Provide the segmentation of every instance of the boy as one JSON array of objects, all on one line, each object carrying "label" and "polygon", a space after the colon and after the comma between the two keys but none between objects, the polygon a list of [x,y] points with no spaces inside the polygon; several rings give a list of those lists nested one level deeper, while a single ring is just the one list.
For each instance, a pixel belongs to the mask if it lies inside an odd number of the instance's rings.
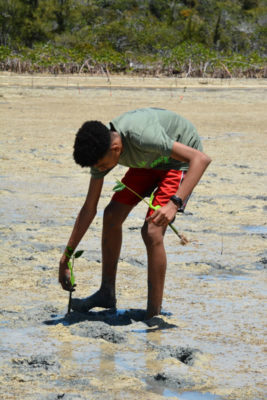
[{"label": "boy", "polygon": [[[184,118],[173,112],[164,109],[144,108],[125,113],[114,119],[106,126],[97,121],[91,121],[85,122],[76,135],[73,155],[76,162],[83,167],[91,166],[91,176],[88,193],[85,202],[78,215],[72,232],[67,245],[75,249],[95,217],[105,175],[118,164],[130,167],[121,181],[143,197],[155,190],[153,204],[162,206],[155,211],[149,209],[141,232],[147,250],[148,276],[147,319],[160,314],[163,295],[166,267],[166,255],[163,240],[168,223],[172,221],[178,211],[183,211],[186,202],[192,191],[197,184],[211,160],[208,156],[203,153],[200,139],[194,126]],[[95,307],[111,308],[116,306],[115,284],[117,267],[122,241],[122,224],[132,209],[140,200],[126,188],[120,192],[115,193],[104,212],[102,238],[102,280],[100,288],[95,294],[84,299],[72,299],[72,309],[85,312]],[[71,290],[70,273],[67,264],[68,258],[65,251],[61,258],[59,268],[59,280],[64,290]]]}]

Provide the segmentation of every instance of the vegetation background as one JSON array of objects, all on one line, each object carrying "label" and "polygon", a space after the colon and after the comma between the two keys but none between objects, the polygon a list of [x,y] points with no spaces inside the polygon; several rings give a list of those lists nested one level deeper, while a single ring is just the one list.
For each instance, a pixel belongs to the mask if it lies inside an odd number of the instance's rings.
[{"label": "vegetation background", "polygon": [[249,77],[267,77],[267,0],[76,0],[0,0],[0,70],[5,71],[25,72],[76,73],[120,73],[176,76]]}]

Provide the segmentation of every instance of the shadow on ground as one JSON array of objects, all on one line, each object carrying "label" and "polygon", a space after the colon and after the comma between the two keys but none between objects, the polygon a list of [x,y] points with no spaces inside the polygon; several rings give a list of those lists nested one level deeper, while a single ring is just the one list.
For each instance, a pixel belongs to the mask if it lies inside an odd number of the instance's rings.
[{"label": "shadow on ground", "polygon": [[149,329],[149,331],[176,328],[177,325],[167,322],[163,318],[159,316],[154,317],[148,320],[145,319],[145,315],[146,311],[141,309],[118,310],[114,308],[109,310],[99,311],[91,311],[84,313],[73,311],[66,315],[62,317],[55,314],[51,314],[52,319],[43,321],[44,324],[49,325],[56,325],[60,324],[67,325],[72,325],[87,321],[99,322],[103,322],[111,326],[123,326],[130,325],[136,322],[143,322]]}]

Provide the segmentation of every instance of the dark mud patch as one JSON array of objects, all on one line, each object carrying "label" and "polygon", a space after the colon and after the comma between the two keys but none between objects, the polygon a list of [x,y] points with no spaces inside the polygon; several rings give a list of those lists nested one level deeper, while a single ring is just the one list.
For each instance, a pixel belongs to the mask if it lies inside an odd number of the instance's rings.
[{"label": "dark mud patch", "polygon": [[154,350],[158,352],[158,354],[157,359],[164,360],[162,359],[171,358],[169,357],[174,358],[183,363],[187,365],[192,366],[194,363],[197,354],[200,354],[201,352],[200,350],[192,348],[188,346],[185,347],[181,346],[172,346],[168,345],[164,346],[158,346],[154,344],[150,344],[150,347]]},{"label": "dark mud patch", "polygon": [[187,365],[192,366],[194,363],[195,358],[197,353],[200,353],[200,351],[196,349],[193,349],[189,347],[182,347],[176,346],[178,347],[169,346],[169,345],[159,349],[160,350],[158,356],[159,359],[164,359],[170,357],[174,358],[178,360]]},{"label": "dark mud patch", "polygon": [[[61,394],[55,395],[50,395],[42,397],[36,398],[36,400],[56,400],[60,399],[67,400],[88,400],[88,397],[77,393],[65,393]],[[99,397],[96,397],[96,399],[99,399]]]},{"label": "dark mud patch", "polygon": [[147,390],[156,393],[160,394],[164,396],[168,396],[168,391],[173,391],[174,389],[176,393],[172,393],[172,395],[175,394],[175,397],[179,398],[178,395],[181,390],[190,389],[193,387],[193,382],[183,377],[178,377],[173,375],[166,372],[160,372],[152,376],[146,377],[145,381],[147,385]]},{"label": "dark mud patch", "polygon": [[256,200],[260,200],[267,201],[267,196],[261,195],[259,195],[255,197]]},{"label": "dark mud patch", "polygon": [[121,343],[125,343],[127,340],[127,336],[122,333],[117,331],[104,322],[98,321],[85,321],[80,323],[80,324],[76,326],[71,328],[70,330],[73,335],[77,335],[83,337],[87,337],[97,339],[102,339],[115,344]]},{"label": "dark mud patch", "polygon": [[[84,396],[78,393],[54,393],[46,394],[48,393],[45,394],[31,395],[30,399],[33,400],[61,400],[59,399],[66,400],[88,400],[88,396]],[[87,388],[89,384],[89,382],[88,381],[87,384]],[[95,398],[98,399],[99,397]]]},{"label": "dark mud patch", "polygon": [[60,368],[60,364],[56,361],[54,357],[52,356],[36,355],[38,356],[32,356],[28,358],[22,357],[20,357],[12,359],[12,364],[17,367],[22,369],[23,373],[27,373],[27,371],[32,371],[32,369],[49,371],[50,372],[58,372]]},{"label": "dark mud patch", "polygon": [[145,381],[147,386],[146,386],[148,391],[156,393],[164,397],[169,398],[177,398],[183,400],[223,400],[223,398],[214,394],[207,392],[192,391],[194,383],[190,380],[181,376],[180,377],[174,376],[166,372],[160,372],[152,376],[147,377]]},{"label": "dark mud patch", "polygon": [[193,383],[181,378],[174,377],[164,372],[162,373],[157,373],[157,374],[153,376],[153,380],[160,383],[163,382],[165,382],[169,387],[182,388],[188,387],[193,385]]},{"label": "dark mud patch", "polygon": [[267,267],[267,257],[264,253],[259,260],[253,265],[255,265],[257,270],[259,270],[266,269]]}]

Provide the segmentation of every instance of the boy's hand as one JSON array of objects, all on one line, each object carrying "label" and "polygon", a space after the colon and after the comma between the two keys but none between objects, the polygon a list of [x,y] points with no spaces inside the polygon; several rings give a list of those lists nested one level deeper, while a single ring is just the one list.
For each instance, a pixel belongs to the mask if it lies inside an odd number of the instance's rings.
[{"label": "boy's hand", "polygon": [[174,218],[176,214],[177,210],[177,207],[171,200],[168,204],[156,210],[155,211],[152,215],[147,218],[146,219],[147,223],[152,222],[158,226],[167,226]]},{"label": "boy's hand", "polygon": [[67,264],[68,262],[67,256],[63,255],[60,261],[59,266],[59,282],[64,290],[69,291],[75,291],[74,286],[71,285],[70,278],[70,271]]}]

